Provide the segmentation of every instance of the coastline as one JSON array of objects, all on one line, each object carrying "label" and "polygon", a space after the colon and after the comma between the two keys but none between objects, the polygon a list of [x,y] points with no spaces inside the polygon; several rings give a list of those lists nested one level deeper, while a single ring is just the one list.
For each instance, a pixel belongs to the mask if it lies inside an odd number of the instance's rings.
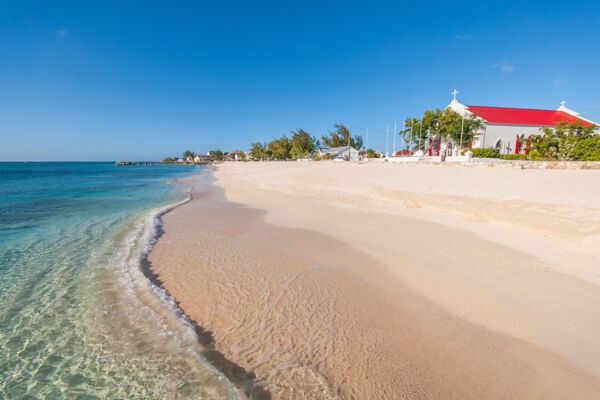
[{"label": "coastline", "polygon": [[[583,324],[572,334],[587,341],[578,349],[569,339],[561,324],[545,343],[540,336],[553,326],[545,317],[556,303],[585,294],[581,305],[560,310],[559,319],[565,319],[564,311],[577,311],[576,322],[591,316],[582,309],[597,299],[598,290],[588,267],[569,276],[529,254],[511,249],[511,257],[505,255],[509,238],[491,243],[490,236],[508,236],[501,229],[517,229],[523,235],[539,234],[540,230],[528,230],[534,223],[502,226],[502,221],[485,221],[500,230],[487,235],[472,228],[483,224],[457,205],[466,198],[450,198],[455,204],[419,204],[436,195],[418,187],[411,192],[396,192],[390,201],[389,186],[377,192],[351,193],[350,186],[336,187],[335,179],[347,179],[337,174],[341,165],[331,175],[326,163],[309,171],[290,166],[240,164],[217,166],[215,184],[193,181],[193,200],[165,215],[163,225],[165,232],[149,256],[152,271],[199,328],[199,338],[244,371],[246,383],[256,377],[273,397],[364,398],[386,396],[412,398],[532,398],[594,397],[598,395],[598,371],[578,361],[582,346],[591,344],[596,327]],[[557,288],[555,299],[539,313],[523,306],[522,292],[533,280],[541,280],[530,295],[535,302],[545,302],[544,291]],[[551,240],[576,241],[587,233],[573,226],[566,234],[549,225],[542,227],[541,234],[556,233]],[[459,239],[470,243],[460,254],[467,259],[467,271],[461,271],[445,253],[462,244]],[[452,242],[438,249],[427,246],[440,237]],[[390,261],[395,249],[402,250],[401,263]],[[385,240],[387,234],[400,236],[405,241]],[[469,277],[482,262],[492,264]],[[457,219],[461,221],[460,230],[447,226]],[[525,327],[527,315],[537,320]],[[444,221],[438,213],[452,214]],[[500,302],[499,295],[514,297]],[[515,294],[506,288],[514,284]],[[489,285],[499,282],[499,289]]]}]

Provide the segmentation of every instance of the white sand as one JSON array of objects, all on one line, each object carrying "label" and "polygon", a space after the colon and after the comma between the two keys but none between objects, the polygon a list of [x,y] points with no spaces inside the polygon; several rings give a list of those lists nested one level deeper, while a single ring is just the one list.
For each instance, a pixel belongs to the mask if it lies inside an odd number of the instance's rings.
[{"label": "white sand", "polygon": [[[214,175],[229,201],[253,207],[228,209],[224,204],[207,212],[211,200],[197,193],[196,200],[165,217],[165,234],[150,257],[155,269],[187,313],[214,333],[218,349],[245,369],[254,370],[276,397],[328,397],[314,395],[289,382],[322,382],[310,374],[322,375],[333,391],[345,397],[434,398],[595,398],[600,392],[600,170],[532,170],[405,165],[367,165],[320,162],[316,163],[228,163],[219,165]],[[335,303],[333,315],[316,305],[300,332],[289,321],[303,319],[299,306]],[[312,369],[281,374],[286,357]],[[229,245],[212,258],[199,264],[196,259],[225,240]],[[258,290],[261,281],[278,294],[276,306]],[[314,275],[315,262],[337,273]],[[298,342],[309,336],[316,347],[298,348]],[[234,292],[245,298],[234,307],[228,302]],[[317,336],[328,326],[335,328],[323,342]],[[241,272],[240,265],[253,265],[249,275]],[[264,323],[260,329],[249,322],[262,318]],[[278,346],[272,343],[282,337],[291,339]],[[250,329],[252,337],[240,338]],[[345,362],[356,368],[344,369]]]},{"label": "white sand", "polygon": [[[531,170],[434,166],[316,163],[228,163],[218,168],[216,184],[226,188],[227,199],[269,211],[265,220],[276,225],[320,231],[348,243],[381,261],[405,283],[434,302],[460,316],[487,327],[552,349],[588,367],[600,376],[600,215],[600,170]],[[352,223],[355,212],[374,214],[372,224]],[[286,195],[287,206],[275,206],[269,199],[270,192]],[[339,223],[331,224],[330,210],[320,204],[350,212],[341,214]],[[495,255],[485,254],[493,248]]]}]

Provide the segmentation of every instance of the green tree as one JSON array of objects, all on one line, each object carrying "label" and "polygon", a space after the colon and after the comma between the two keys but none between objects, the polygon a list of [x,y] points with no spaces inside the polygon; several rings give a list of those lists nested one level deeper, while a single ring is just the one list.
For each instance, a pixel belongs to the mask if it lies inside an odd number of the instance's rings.
[{"label": "green tree", "polygon": [[262,144],[258,142],[256,142],[251,144],[250,155],[251,158],[255,160],[262,160],[271,157],[271,153],[268,150],[268,144],[266,143]]},{"label": "green tree", "polygon": [[581,139],[578,141],[573,152],[573,154],[576,160],[585,161],[600,161],[600,135],[596,135],[588,138]]},{"label": "green tree", "polygon": [[183,153],[183,157],[184,161],[187,157],[189,157],[193,158],[195,155],[195,153],[189,150],[187,150]]},{"label": "green tree", "polygon": [[219,149],[215,150],[211,150],[210,149],[209,154],[213,159],[218,161],[223,160],[223,156],[224,156],[223,152]]},{"label": "green tree", "polygon": [[580,120],[574,122],[562,121],[556,122],[554,127],[545,127],[540,129],[541,134],[532,136],[526,140],[529,144],[529,155],[531,159],[572,160],[579,158],[582,145],[578,146],[578,142],[593,138],[595,126],[591,125],[586,125]]},{"label": "green tree", "polygon": [[367,158],[379,158],[379,154],[377,153],[372,149],[367,149],[366,154]]},{"label": "green tree", "polygon": [[231,153],[231,155],[234,159],[236,155],[237,157],[237,159],[241,161],[245,161],[246,158],[245,153],[239,150],[236,150]]},{"label": "green tree", "polygon": [[291,146],[290,140],[285,135],[280,138],[272,141],[268,145],[268,150],[274,158],[281,160],[286,160],[290,158],[290,154]]},{"label": "green tree", "polygon": [[[450,109],[442,109],[437,108],[434,110],[426,110],[420,119],[409,117],[405,119],[405,129],[398,133],[404,137],[406,141],[412,144],[412,148],[427,150],[429,146],[428,136],[434,140],[443,138],[463,147],[468,145],[476,136],[482,127],[483,121],[475,115],[470,115],[463,118],[460,114]],[[461,130],[462,132],[462,144],[461,141]]]},{"label": "green tree", "polygon": [[410,144],[408,146],[411,151],[418,149],[424,149],[424,145],[426,136],[422,131],[421,120],[413,117],[406,117],[404,124],[405,129],[400,132],[406,142]]},{"label": "green tree", "polygon": [[292,136],[290,140],[290,154],[293,159],[296,159],[308,156],[309,155],[314,152],[317,143],[316,139],[300,128],[295,131],[291,131]]},{"label": "green tree", "polygon": [[475,140],[480,133],[483,126],[483,120],[475,115],[473,114],[468,115],[463,118],[460,114],[453,112],[454,115],[449,116],[453,122],[449,123],[444,133],[444,138],[451,141],[462,148],[468,147],[471,142]]},{"label": "green tree", "polygon": [[354,137],[351,137],[350,132],[347,127],[342,124],[334,124],[335,131],[327,133],[329,135],[324,135],[320,138],[323,144],[329,147],[339,147],[348,145],[348,141],[350,142],[350,146],[360,151],[363,146],[363,137],[359,135],[355,135]]}]

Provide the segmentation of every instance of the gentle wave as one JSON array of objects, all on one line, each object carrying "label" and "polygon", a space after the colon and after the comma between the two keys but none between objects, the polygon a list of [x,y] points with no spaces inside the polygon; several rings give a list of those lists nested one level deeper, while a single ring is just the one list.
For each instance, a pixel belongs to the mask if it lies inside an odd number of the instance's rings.
[{"label": "gentle wave", "polygon": [[182,200],[181,185],[166,184],[166,178],[175,179],[189,174],[189,169],[133,168],[118,169],[108,163],[57,163],[20,164],[0,164],[0,284],[0,368],[3,378],[0,384],[0,398],[18,398],[31,397],[43,399],[71,397],[100,398],[242,398],[223,375],[205,360],[191,321],[181,312],[172,298],[145,275],[143,262],[159,234],[161,215],[191,199],[189,189]]}]

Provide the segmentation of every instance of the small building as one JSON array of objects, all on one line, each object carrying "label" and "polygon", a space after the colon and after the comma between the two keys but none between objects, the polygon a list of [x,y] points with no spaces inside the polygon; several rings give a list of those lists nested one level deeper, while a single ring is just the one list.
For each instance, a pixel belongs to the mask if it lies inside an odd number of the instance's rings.
[{"label": "small building", "polygon": [[211,156],[209,155],[202,155],[198,154],[194,157],[193,161],[197,163],[202,162],[206,162],[211,160]]},{"label": "small building", "polygon": [[241,151],[237,150],[231,152],[224,155],[224,160],[227,161],[241,161],[245,160],[245,155],[246,154]]},{"label": "small building", "polygon": [[[470,147],[477,148],[495,148],[502,154],[515,154],[524,153],[526,139],[533,135],[541,134],[541,128],[554,127],[556,122],[566,121],[571,122],[579,122],[585,125],[600,125],[583,117],[577,112],[567,108],[563,100],[557,110],[498,107],[466,105],[457,102],[455,90],[453,101],[446,107],[463,116],[475,115],[484,121],[483,127]],[[430,154],[439,154],[440,148],[444,149],[443,142],[439,140],[430,147]]]},{"label": "small building", "polygon": [[326,154],[330,154],[332,159],[342,160],[359,161],[359,151],[351,147],[346,146],[338,147],[333,147],[331,148],[326,146],[322,146],[318,148],[318,153],[321,158]]}]

